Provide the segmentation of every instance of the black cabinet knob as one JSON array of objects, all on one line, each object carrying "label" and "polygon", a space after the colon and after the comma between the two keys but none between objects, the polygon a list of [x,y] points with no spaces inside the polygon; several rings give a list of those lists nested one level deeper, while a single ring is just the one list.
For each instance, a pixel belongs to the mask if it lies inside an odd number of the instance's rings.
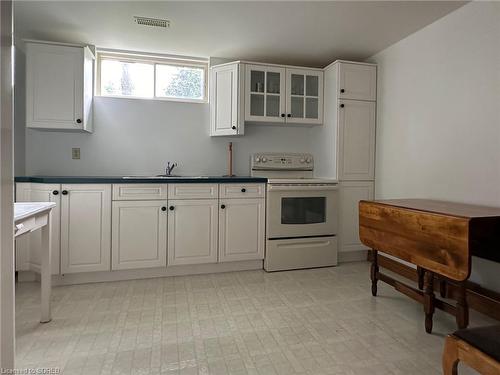
[{"label": "black cabinet knob", "polygon": [[173,211],[174,210],[174,206],[170,206],[169,209],[169,210]]},{"label": "black cabinet knob", "polygon": [[340,104],[340,107],[343,108],[344,108],[344,104]]},{"label": "black cabinet knob", "polygon": [[235,130],[236,130],[236,126],[232,126],[232,129]]},{"label": "black cabinet knob", "polygon": [[287,114],[287,118],[288,116],[289,118],[293,116],[291,114]]},{"label": "black cabinet knob", "polygon": [[343,93],[345,92],[345,89],[340,89],[340,92]]},{"label": "black cabinet knob", "polygon": [[162,207],[161,208],[162,211],[166,211],[168,209],[164,206]]},{"label": "black cabinet knob", "polygon": [[68,191],[66,190],[62,190],[61,194],[63,195],[67,195],[68,193]]},{"label": "black cabinet knob", "polygon": [[243,193],[247,192],[246,191],[246,188],[242,188],[241,191]]},{"label": "black cabinet knob", "polygon": [[285,117],[285,114],[283,113],[282,112],[281,117]]},{"label": "black cabinet knob", "polygon": [[76,121],[78,124],[82,123],[82,120],[80,119],[76,119]]},{"label": "black cabinet knob", "polygon": [[223,204],[219,207],[221,207],[221,209],[225,209],[226,206]]},{"label": "black cabinet knob", "polygon": [[59,191],[55,190],[51,193],[54,195],[58,195],[59,193]]}]

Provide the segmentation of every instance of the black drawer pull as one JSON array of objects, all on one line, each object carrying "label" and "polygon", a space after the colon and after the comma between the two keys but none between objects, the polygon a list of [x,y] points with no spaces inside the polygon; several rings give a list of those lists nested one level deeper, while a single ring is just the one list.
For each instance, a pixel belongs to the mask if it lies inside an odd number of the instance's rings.
[{"label": "black drawer pull", "polygon": [[246,188],[242,188],[241,191],[243,193],[247,192],[246,191]]},{"label": "black drawer pull", "polygon": [[68,195],[68,191],[66,190],[62,190],[61,194],[64,195]]},{"label": "black drawer pull", "polygon": [[58,195],[59,193],[59,191],[55,190],[51,193],[54,195]]},{"label": "black drawer pull", "polygon": [[174,206],[170,206],[169,209],[169,210],[173,211],[174,210]]},{"label": "black drawer pull", "polygon": [[168,209],[164,206],[162,207],[161,208],[162,211],[166,211]]},{"label": "black drawer pull", "polygon": [[226,206],[223,204],[219,207],[221,207],[221,209],[225,209]]}]

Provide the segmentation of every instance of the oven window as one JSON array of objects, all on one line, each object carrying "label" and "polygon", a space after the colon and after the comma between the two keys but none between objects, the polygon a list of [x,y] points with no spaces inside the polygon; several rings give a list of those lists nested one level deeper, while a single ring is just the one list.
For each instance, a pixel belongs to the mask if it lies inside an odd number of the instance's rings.
[{"label": "oven window", "polygon": [[281,224],[307,224],[324,223],[326,220],[326,197],[288,197],[286,198],[282,198],[281,203]]}]

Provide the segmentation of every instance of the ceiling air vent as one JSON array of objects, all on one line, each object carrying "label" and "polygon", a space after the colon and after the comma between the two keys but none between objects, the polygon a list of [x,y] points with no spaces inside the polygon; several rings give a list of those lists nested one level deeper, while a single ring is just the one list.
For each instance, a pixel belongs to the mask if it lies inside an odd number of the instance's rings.
[{"label": "ceiling air vent", "polygon": [[143,25],[155,27],[165,28],[169,28],[170,26],[170,22],[169,20],[153,18],[144,17],[134,16],[134,22],[139,25]]}]

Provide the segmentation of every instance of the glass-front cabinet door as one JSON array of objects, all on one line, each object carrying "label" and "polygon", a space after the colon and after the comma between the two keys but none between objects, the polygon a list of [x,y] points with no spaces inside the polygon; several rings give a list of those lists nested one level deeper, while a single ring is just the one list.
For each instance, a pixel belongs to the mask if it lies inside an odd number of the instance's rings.
[{"label": "glass-front cabinet door", "polygon": [[286,69],[286,88],[287,92],[286,121],[289,123],[314,124],[321,124],[323,121],[323,72],[314,70],[300,69]]},{"label": "glass-front cabinet door", "polygon": [[245,120],[259,122],[273,122],[284,123],[286,118],[286,114],[285,110],[286,106],[285,99],[285,69],[278,67],[259,65],[246,65],[245,94],[246,92],[245,105]]}]

